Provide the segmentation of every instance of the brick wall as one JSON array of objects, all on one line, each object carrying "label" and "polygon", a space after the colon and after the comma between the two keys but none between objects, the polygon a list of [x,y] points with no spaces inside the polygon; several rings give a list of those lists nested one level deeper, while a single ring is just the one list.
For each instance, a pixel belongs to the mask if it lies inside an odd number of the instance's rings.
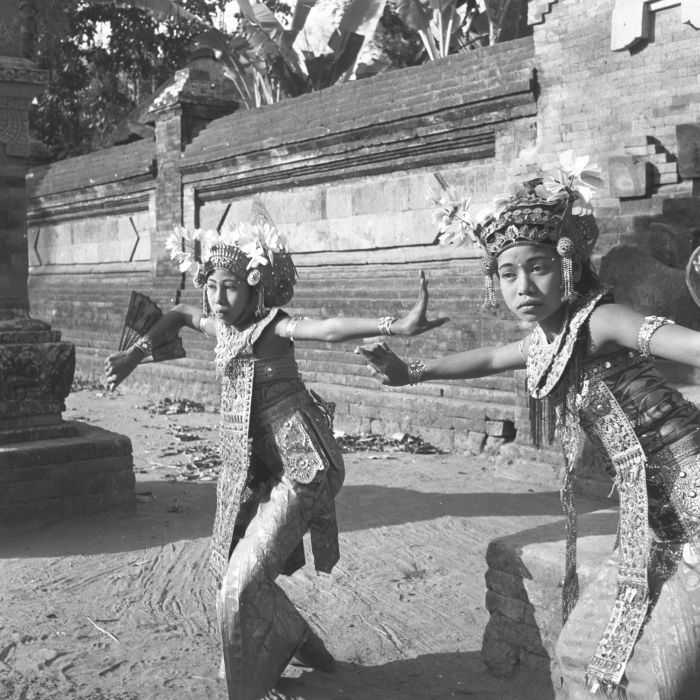
[{"label": "brick wall", "polygon": [[533,27],[538,79],[541,88],[537,119],[541,153],[545,160],[556,161],[555,154],[567,148],[588,154],[606,170],[609,156],[626,154],[639,156],[650,164],[650,197],[622,200],[607,196],[598,198],[596,211],[601,223],[601,238],[598,250],[602,255],[619,243],[633,241],[639,236],[639,218],[662,214],[664,200],[693,196],[693,181],[680,181],[676,164],[678,149],[676,130],[677,124],[698,122],[700,118],[700,31],[681,21],[681,4],[651,13],[654,24],[653,40],[634,52],[610,50],[612,0],[558,0],[544,17],[543,24]]}]

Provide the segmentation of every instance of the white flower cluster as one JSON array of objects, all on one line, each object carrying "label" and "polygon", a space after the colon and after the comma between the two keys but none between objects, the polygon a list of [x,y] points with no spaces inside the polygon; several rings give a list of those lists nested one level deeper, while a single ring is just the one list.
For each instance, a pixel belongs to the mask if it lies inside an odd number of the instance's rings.
[{"label": "white flower cluster", "polygon": [[[439,198],[434,198],[433,203],[437,206],[438,236],[440,243],[452,245],[463,245],[468,239],[480,247],[479,233],[484,223],[497,219],[518,197],[523,195],[525,191],[522,184],[513,185],[512,191],[494,198],[492,207],[473,215],[469,210],[470,198],[460,198],[452,187],[447,184],[439,174],[434,174],[442,190]],[[598,166],[589,164],[589,156],[574,157],[573,151],[569,150],[560,154],[558,171],[543,175],[541,184],[534,187],[534,194],[543,201],[550,203],[568,198],[572,203],[571,213],[576,216],[592,213],[591,200],[594,191],[604,183]]]},{"label": "white flower cluster", "polygon": [[571,149],[560,154],[560,160],[558,172],[553,174],[546,174],[541,185],[535,188],[535,193],[543,199],[550,202],[571,197],[573,196],[573,204],[572,215],[592,214],[591,201],[594,191],[603,185],[603,179],[599,168],[589,163],[589,156],[583,156],[575,157]]},{"label": "white flower cluster", "polygon": [[220,233],[212,229],[196,229],[191,231],[183,227],[177,227],[166,240],[165,247],[170,253],[171,259],[177,262],[180,272],[186,273],[196,266],[206,264],[210,259],[215,248],[222,245],[237,247],[250,259],[246,269],[253,270],[265,265],[273,264],[275,253],[286,252],[286,242],[274,226],[266,222],[252,224],[240,223]]}]

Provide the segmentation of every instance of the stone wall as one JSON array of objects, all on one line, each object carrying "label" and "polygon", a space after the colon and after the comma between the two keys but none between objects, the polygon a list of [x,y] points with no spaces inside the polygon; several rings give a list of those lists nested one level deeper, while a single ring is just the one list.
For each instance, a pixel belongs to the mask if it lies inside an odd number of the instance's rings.
[{"label": "stone wall", "polygon": [[[682,282],[683,258],[695,242],[698,199],[693,180],[679,178],[676,126],[699,121],[700,32],[681,21],[679,4],[652,2],[653,40],[633,51],[610,51],[612,0],[563,0],[528,3],[532,36],[321,91],[250,112],[239,112],[216,119],[189,140],[186,105],[171,100],[155,113],[156,139],[58,163],[35,172],[30,214],[30,294],[34,314],[54,320],[78,348],[78,372],[99,372],[103,355],[116,344],[130,288],[138,288],[165,305],[180,299],[198,303],[198,296],[172,269],[161,246],[174,223],[209,227],[249,217],[254,198],[259,197],[288,238],[301,274],[292,310],[311,315],[396,313],[415,297],[418,268],[429,270],[433,310],[449,314],[453,322],[427,336],[395,345],[411,355],[427,356],[516,338],[524,331],[502,311],[492,314],[480,310],[481,279],[474,251],[437,248],[429,191],[435,171],[472,196],[475,209],[489,202],[513,172],[525,168],[522,155],[536,148],[539,160],[553,166],[561,149],[590,154],[608,174],[614,157],[641,173],[643,193],[620,198],[617,181],[597,199],[602,273],[621,299],[692,324],[696,316]],[[338,404],[338,425],[347,429],[410,430],[449,448],[482,446],[496,419],[513,422],[520,443],[528,431],[524,404],[514,397],[523,377],[510,376],[389,391],[376,387],[349,345],[299,345],[300,364],[313,387]],[[208,344],[193,333],[185,332],[186,359],[140,368],[131,385],[150,392],[170,392],[217,403]],[[523,444],[502,466],[508,473],[520,454],[532,457]],[[490,435],[495,446],[503,436]]]}]

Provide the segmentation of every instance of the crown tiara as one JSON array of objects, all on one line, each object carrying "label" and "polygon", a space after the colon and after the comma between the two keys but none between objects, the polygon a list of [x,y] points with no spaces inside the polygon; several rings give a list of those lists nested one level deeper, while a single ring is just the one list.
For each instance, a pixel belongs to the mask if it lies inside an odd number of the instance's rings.
[{"label": "crown tiara", "polygon": [[192,231],[179,226],[168,238],[165,246],[182,273],[194,271],[193,280],[196,287],[203,287],[210,274],[217,269],[224,269],[253,287],[258,285],[262,287],[265,307],[283,306],[292,299],[297,276],[297,271],[283,239],[275,227],[266,222],[252,224],[239,224],[224,232],[199,229]]},{"label": "crown tiara", "polygon": [[567,192],[567,196],[552,199],[542,190],[543,180],[539,178],[521,184],[519,190],[506,200],[501,200],[499,208],[476,227],[474,233],[486,256],[493,259],[505,250],[519,244],[547,244],[555,247],[561,256],[575,256],[582,260],[590,257],[597,238],[597,227],[590,208],[581,208],[577,214],[572,213],[579,196],[575,191]]}]

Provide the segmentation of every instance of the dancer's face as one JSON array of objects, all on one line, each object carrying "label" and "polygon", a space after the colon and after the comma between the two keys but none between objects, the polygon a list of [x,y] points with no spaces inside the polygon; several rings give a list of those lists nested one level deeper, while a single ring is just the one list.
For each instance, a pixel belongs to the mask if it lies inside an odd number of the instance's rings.
[{"label": "dancer's face", "polygon": [[529,244],[515,246],[501,253],[498,258],[498,275],[502,294],[507,307],[521,320],[541,323],[558,316],[557,312],[563,307],[561,292],[561,265],[559,256],[550,247]]},{"label": "dancer's face", "polygon": [[214,316],[221,319],[226,325],[238,325],[244,323],[250,315],[254,293],[248,284],[227,270],[217,269],[207,278],[206,291],[209,305]]}]

